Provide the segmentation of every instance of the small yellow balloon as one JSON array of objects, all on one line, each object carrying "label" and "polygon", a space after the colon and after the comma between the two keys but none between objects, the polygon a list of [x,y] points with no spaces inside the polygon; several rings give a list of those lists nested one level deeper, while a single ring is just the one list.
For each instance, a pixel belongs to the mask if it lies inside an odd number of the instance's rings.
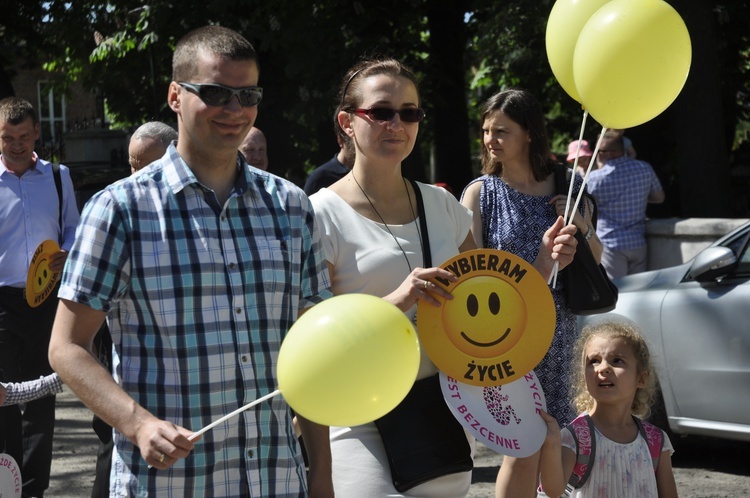
[{"label": "small yellow balloon", "polygon": [[611,0],[557,0],[553,6],[549,16],[546,31],[546,50],[548,59],[552,72],[561,86],[575,101],[582,102],[575,85],[573,73],[573,60],[575,48],[580,32],[591,16],[600,8]]},{"label": "small yellow balloon", "polygon": [[388,413],[402,401],[411,388],[416,378],[420,357],[419,341],[413,325],[404,313],[395,306],[377,297],[363,294],[346,294],[334,297],[316,305],[301,316],[290,329],[280,348],[277,366],[278,387],[290,406],[303,417],[323,425],[350,426],[368,423]]},{"label": "small yellow balloon", "polygon": [[590,18],[579,35],[574,54],[573,67],[575,85],[584,107],[594,119],[607,128],[624,129],[642,124],[661,114],[681,92],[689,73],[692,52],[689,34],[683,20],[673,7],[661,0],[612,0],[602,7]]}]

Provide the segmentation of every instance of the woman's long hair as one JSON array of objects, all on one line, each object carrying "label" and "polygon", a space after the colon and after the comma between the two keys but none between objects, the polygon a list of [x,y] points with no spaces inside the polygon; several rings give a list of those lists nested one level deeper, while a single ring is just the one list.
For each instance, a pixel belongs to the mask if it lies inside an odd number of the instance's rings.
[{"label": "woman's long hair", "polygon": [[[507,89],[495,94],[481,105],[481,118],[480,123],[482,127],[491,113],[498,111],[502,112],[528,132],[530,139],[530,161],[534,178],[538,181],[542,181],[554,171],[554,163],[551,159],[549,141],[547,136],[545,122],[541,107],[535,97],[526,90],[516,89]],[[482,144],[481,153],[482,174],[501,175],[503,166],[501,162],[492,159],[486,147]]]}]

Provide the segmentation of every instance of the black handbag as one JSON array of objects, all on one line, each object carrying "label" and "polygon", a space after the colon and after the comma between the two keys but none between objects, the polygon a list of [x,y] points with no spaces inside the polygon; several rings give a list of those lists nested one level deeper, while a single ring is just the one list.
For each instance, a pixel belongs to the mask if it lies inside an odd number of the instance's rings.
[{"label": "black handbag", "polygon": [[[450,474],[470,471],[473,467],[471,449],[463,428],[453,415],[444,400],[440,387],[439,376],[435,375],[415,382],[403,401],[389,413],[374,421],[382,440],[387,456],[394,485],[397,491],[402,492],[435,478]],[[425,268],[432,266],[425,212],[421,193],[417,184],[412,181],[417,201],[423,244],[423,263]]]},{"label": "black handbag", "polygon": [[[578,243],[575,255],[571,263],[561,272],[564,285],[567,307],[576,315],[589,315],[609,312],[615,308],[618,297],[618,289],[609,278],[603,266],[597,263],[589,246],[581,232],[577,231],[575,236]],[[557,193],[567,195],[567,167],[557,164],[555,175]],[[597,220],[597,211],[595,199],[590,194],[584,194],[584,200],[588,199],[592,206],[592,222],[595,229]]]},{"label": "black handbag", "polygon": [[463,428],[453,415],[444,400],[440,387],[438,374],[416,382],[404,400],[393,410],[383,417],[375,421],[387,455],[393,482],[397,491],[402,492],[435,478],[450,474],[470,471],[473,467],[471,449]]}]

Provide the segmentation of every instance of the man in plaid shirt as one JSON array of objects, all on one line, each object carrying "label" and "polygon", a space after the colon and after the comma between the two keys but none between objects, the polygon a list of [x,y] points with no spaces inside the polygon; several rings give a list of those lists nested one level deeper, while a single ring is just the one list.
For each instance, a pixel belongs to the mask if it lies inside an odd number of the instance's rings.
[{"label": "man in plaid shirt", "polygon": [[590,172],[587,184],[588,190],[596,199],[598,210],[598,222],[596,232],[604,247],[601,262],[611,279],[612,278],[645,271],[647,264],[647,248],[645,235],[646,211],[648,203],[662,203],[666,197],[658,178],[649,164],[626,156],[623,142],[622,134],[609,130],[603,136],[597,159],[600,167]]},{"label": "man in plaid shirt", "polygon": [[[287,181],[248,166],[237,148],[255,121],[261,96],[256,52],[243,36],[224,27],[208,26],[188,33],[176,46],[167,103],[177,115],[179,136],[159,161],[97,194],[86,206],[62,280],[61,299],[50,348],[50,361],[61,377],[92,410],[115,429],[109,496],[189,497],[288,497],[333,496],[327,428],[300,419],[310,461],[309,487],[288,404],[278,396],[216,426],[194,442],[188,436],[213,421],[276,389],[276,363],[281,342],[300,312],[330,296],[328,274],[310,204],[303,192]],[[113,379],[91,353],[91,342],[106,315],[113,341]]]}]

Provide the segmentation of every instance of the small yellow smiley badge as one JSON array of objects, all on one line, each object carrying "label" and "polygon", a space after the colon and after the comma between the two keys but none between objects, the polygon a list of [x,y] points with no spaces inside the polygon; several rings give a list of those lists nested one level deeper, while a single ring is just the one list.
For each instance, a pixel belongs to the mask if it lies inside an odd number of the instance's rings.
[{"label": "small yellow smiley badge", "polygon": [[54,240],[44,240],[35,251],[31,261],[27,276],[26,289],[26,295],[27,303],[32,307],[36,307],[40,305],[47,299],[54,289],[60,276],[60,272],[53,272],[50,268],[50,256],[60,251],[59,245]]},{"label": "small yellow smiley badge", "polygon": [[445,262],[441,267],[455,274],[459,278],[456,282],[440,279],[434,281],[453,295],[453,300],[438,299],[443,305],[437,308],[420,300],[417,315],[418,330],[423,349],[440,370],[463,383],[478,386],[494,386],[506,384],[521,378],[535,368],[547,352],[553,338],[556,321],[554,302],[547,283],[532,265],[514,254],[494,249],[478,249],[465,252]]}]

